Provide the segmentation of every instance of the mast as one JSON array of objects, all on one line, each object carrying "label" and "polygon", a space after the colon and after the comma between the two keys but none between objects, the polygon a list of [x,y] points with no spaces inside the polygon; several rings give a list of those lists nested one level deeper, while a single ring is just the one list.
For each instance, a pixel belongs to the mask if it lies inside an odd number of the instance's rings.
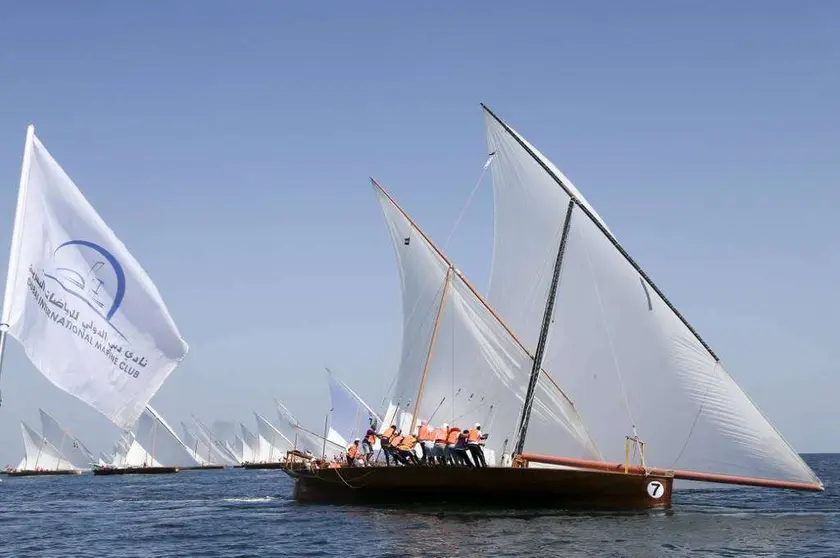
[{"label": "mast", "polygon": [[453,267],[450,265],[445,277],[440,303],[435,318],[430,343],[425,361],[421,380],[409,430],[409,434],[413,433],[417,418],[417,414],[419,410],[427,377],[428,370],[433,354],[440,323],[449,286]]},{"label": "mast", "polygon": [[325,420],[324,431],[322,449],[322,455],[326,460],[326,445],[328,434],[330,416],[332,409],[326,414]]},{"label": "mast", "polygon": [[564,225],[554,266],[552,280],[547,299],[540,333],[533,360],[533,365],[524,403],[517,439],[514,449],[514,455],[520,455],[523,451],[536,388],[540,373],[549,331],[551,325],[562,263],[570,227],[573,210],[575,206],[574,199],[570,199],[566,212]]}]

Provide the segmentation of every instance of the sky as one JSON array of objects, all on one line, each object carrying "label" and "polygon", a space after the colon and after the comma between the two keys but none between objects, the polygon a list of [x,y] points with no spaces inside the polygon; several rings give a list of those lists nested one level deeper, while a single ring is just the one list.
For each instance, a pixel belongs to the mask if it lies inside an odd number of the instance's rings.
[{"label": "sky", "polygon": [[[328,405],[326,365],[375,406],[380,406],[398,365],[402,326],[398,269],[368,175],[376,176],[426,231],[441,244],[449,236],[487,157],[480,102],[485,103],[567,173],[629,251],[719,355],[732,375],[799,452],[840,451],[838,349],[840,257],[836,251],[840,163],[840,4],[768,1],[607,3],[525,2],[438,3],[218,2],[157,1],[132,3],[33,1],[0,7],[0,277],[5,273],[26,125],[34,123],[37,135],[154,280],[191,351],[151,402],[173,426],[189,418],[241,421],[254,430],[254,410],[275,421],[275,396],[312,429],[322,425]],[[38,427],[41,406],[97,451],[109,449],[117,432],[102,415],[49,384],[11,339],[0,379],[0,464],[17,464],[23,454],[19,421]],[[487,285],[492,249],[492,195],[489,177],[483,181],[446,249],[475,284]]]}]

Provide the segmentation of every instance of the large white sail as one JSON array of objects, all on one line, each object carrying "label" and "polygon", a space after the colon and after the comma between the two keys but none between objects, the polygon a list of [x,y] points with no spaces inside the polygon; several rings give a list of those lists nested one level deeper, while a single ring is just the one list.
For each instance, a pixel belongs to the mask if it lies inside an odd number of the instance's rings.
[{"label": "large white sail", "polygon": [[383,421],[372,408],[366,403],[351,389],[327,368],[331,405],[328,439],[332,442],[345,448],[357,438],[361,439],[373,421],[380,425]]},{"label": "large white sail", "polygon": [[287,452],[293,449],[293,443],[263,416],[255,412],[254,414],[256,419],[260,450],[258,460],[265,463],[282,461],[285,457]]},{"label": "large white sail", "polygon": [[[553,371],[573,400],[606,459],[624,461],[625,436],[637,434],[644,442],[648,465],[802,483],[820,483],[818,478],[776,431],[725,370],[719,360],[662,296],[568,180],[528,143],[489,112],[484,111],[488,149],[495,154],[492,164],[495,211],[494,256],[488,300],[529,346],[536,346],[568,211],[570,218],[543,367]],[[529,432],[525,451],[535,451]]]},{"label": "large white sail", "polygon": [[58,449],[60,453],[68,459],[74,468],[81,469],[89,468],[92,463],[96,462],[96,458],[80,440],[68,432],[51,416],[42,409],[39,409],[42,426],[42,435],[52,446]]},{"label": "large white sail", "polygon": [[23,422],[21,422],[22,433],[24,444],[25,456],[18,468],[20,470],[70,470],[74,468],[73,466],[60,451],[47,441],[43,436]]},{"label": "large white sail", "polygon": [[149,456],[164,466],[192,467],[204,464],[193,455],[163,418],[151,406],[147,405],[140,417],[136,430],[136,441],[149,452]]},{"label": "large white sail", "polygon": [[[518,427],[534,360],[464,278],[374,180],[374,188],[380,202],[396,254],[401,278],[404,319],[402,357],[389,412],[386,422],[391,420],[406,431],[417,406],[417,420],[431,420],[434,426],[443,423],[468,428],[479,422],[490,435],[486,447],[498,455],[511,452]],[[543,451],[592,459],[601,457],[571,403],[548,374],[543,374],[538,384],[531,424],[531,428]],[[422,400],[416,404],[422,386]]]},{"label": "large white sail", "polygon": [[186,354],[188,349],[154,284],[138,262],[115,235],[35,135],[31,125],[27,134],[0,327],[6,332],[20,342],[33,365],[55,385],[96,409],[120,427],[131,428],[147,403]]}]

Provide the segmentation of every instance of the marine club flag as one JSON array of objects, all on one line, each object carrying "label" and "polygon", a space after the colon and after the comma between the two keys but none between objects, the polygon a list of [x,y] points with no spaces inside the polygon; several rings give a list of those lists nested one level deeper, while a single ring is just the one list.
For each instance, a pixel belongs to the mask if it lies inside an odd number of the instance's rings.
[{"label": "marine club flag", "polygon": [[0,328],[19,341],[35,367],[56,386],[92,406],[122,428],[131,428],[149,401],[188,352],[188,346],[182,338],[156,287],[141,266],[106,224],[34,134],[30,125],[27,134]]}]

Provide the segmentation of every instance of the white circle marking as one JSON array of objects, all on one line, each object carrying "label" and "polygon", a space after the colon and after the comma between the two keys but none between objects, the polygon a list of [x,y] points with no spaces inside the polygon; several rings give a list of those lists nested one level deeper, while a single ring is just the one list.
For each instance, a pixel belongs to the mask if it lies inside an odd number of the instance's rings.
[{"label": "white circle marking", "polygon": [[659,481],[650,481],[647,486],[647,491],[650,497],[657,499],[661,498],[665,494],[665,489],[663,483]]}]

